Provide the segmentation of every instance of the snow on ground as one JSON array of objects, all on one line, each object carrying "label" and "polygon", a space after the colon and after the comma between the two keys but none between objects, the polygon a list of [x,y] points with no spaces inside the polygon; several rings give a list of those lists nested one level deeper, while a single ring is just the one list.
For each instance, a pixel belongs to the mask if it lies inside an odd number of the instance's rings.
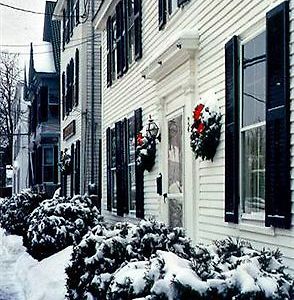
[{"label": "snow on ground", "polygon": [[65,284],[65,266],[68,264],[73,247],[69,247],[50,257],[39,262],[31,257],[26,251],[22,244],[22,238],[14,235],[5,235],[4,230],[0,229],[0,300],[64,300],[66,291]]}]

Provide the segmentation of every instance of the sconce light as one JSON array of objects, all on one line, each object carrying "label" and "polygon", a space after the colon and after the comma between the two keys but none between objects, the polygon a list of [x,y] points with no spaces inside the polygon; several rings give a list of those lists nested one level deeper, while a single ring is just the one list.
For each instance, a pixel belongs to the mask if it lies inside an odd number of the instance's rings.
[{"label": "sconce light", "polygon": [[150,114],[149,117],[148,124],[146,126],[146,137],[149,138],[154,139],[159,138],[159,127],[156,123],[152,118]]}]

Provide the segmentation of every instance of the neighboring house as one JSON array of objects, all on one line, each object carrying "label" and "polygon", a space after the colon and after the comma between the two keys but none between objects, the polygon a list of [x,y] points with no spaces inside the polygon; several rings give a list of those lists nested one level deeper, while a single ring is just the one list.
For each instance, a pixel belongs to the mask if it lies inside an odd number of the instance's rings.
[{"label": "neighboring house", "polygon": [[13,152],[12,156],[13,162],[13,193],[18,193],[22,190],[29,187],[29,154],[28,150],[29,146],[29,137],[28,133],[29,127],[29,121],[28,123],[30,107],[29,103],[25,99],[25,92],[24,83],[18,83],[16,89],[15,96],[13,102],[13,121],[14,127],[13,148]]},{"label": "neighboring house", "polygon": [[100,54],[100,37],[98,33],[93,30],[92,23],[93,15],[97,8],[98,1],[74,0],[58,0],[54,12],[54,18],[61,19],[61,31],[62,41],[60,81],[61,107],[61,149],[62,153],[67,152],[71,159],[71,166],[68,171],[62,174],[62,193],[68,196],[88,192],[96,194],[100,194],[100,179],[101,109],[100,76],[101,71]]},{"label": "neighboring house", "polygon": [[52,21],[50,16],[52,15],[55,4],[54,2],[46,1],[43,41],[42,46],[34,47],[31,43],[31,48],[27,89],[27,99],[31,102],[30,117],[30,152],[29,156],[30,182],[30,186],[39,191],[46,192],[49,197],[53,194],[58,185],[59,179],[58,173],[60,126],[59,72],[60,30],[60,26],[58,21]]},{"label": "neighboring house", "polygon": [[[294,182],[290,174],[293,170],[294,156],[291,141],[293,137],[293,121],[290,117],[294,101],[293,85],[294,1],[255,0],[249,1],[179,1],[159,1],[124,0],[120,1],[102,1],[94,20],[97,31],[102,33],[103,89],[103,155],[102,160],[103,180],[102,199],[105,218],[115,221],[128,219],[135,222],[139,218],[151,216],[169,223],[173,226],[183,225],[194,242],[206,242],[231,236],[248,240],[258,247],[279,247],[284,254],[287,266],[294,272],[294,220],[293,216],[294,208],[292,191]],[[190,145],[190,131],[193,109],[209,95],[214,95],[223,117],[220,143],[213,161],[195,160]],[[150,114],[161,128],[161,142],[157,142],[156,163],[150,172],[146,171],[142,174],[136,163],[137,134],[147,123]],[[160,173],[162,177],[162,196],[157,194],[160,190]]]}]

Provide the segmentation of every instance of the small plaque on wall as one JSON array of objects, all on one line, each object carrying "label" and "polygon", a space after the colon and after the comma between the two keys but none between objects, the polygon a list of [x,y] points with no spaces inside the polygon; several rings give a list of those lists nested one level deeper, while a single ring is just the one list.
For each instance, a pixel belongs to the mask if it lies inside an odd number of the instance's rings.
[{"label": "small plaque on wall", "polygon": [[75,120],[74,120],[68,124],[63,130],[63,139],[66,140],[75,135],[76,131],[76,127]]}]

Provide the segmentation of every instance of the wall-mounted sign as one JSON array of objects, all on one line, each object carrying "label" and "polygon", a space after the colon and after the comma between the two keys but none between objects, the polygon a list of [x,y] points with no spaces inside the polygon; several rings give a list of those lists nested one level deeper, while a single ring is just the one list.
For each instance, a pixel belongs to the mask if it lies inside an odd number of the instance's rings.
[{"label": "wall-mounted sign", "polygon": [[74,120],[68,124],[63,130],[63,139],[66,140],[75,135],[76,131],[76,127],[75,120]]}]

